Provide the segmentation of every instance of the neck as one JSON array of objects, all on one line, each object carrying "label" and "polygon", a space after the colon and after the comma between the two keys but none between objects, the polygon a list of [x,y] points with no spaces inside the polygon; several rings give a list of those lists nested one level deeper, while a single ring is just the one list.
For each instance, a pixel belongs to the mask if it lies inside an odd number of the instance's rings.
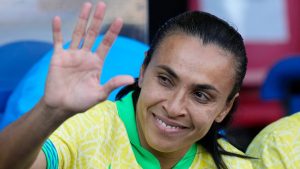
[{"label": "neck", "polygon": [[173,153],[175,152],[170,153],[166,153],[156,152],[150,150],[157,158],[160,162],[161,168],[164,169],[169,169],[175,166],[185,154],[186,153],[188,149],[187,149],[184,151],[179,152]]},{"label": "neck", "polygon": [[175,166],[183,157],[189,149],[191,147],[187,147],[178,151],[174,152],[161,152],[154,149],[148,145],[145,141],[146,140],[141,139],[141,145],[149,151],[159,160],[161,168],[164,169],[169,169]]}]

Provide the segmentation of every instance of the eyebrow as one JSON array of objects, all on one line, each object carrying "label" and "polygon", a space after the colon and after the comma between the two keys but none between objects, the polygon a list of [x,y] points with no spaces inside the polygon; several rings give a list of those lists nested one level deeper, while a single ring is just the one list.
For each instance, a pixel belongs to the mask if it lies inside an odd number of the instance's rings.
[{"label": "eyebrow", "polygon": [[[209,84],[195,84],[194,87],[195,89],[208,90],[214,91],[218,93],[220,93],[219,90],[218,90],[213,86]],[[164,70],[176,79],[179,79],[178,75],[170,68],[168,66],[162,65],[158,65],[157,67]]]},{"label": "eyebrow", "polygon": [[196,88],[194,89],[208,90],[214,91],[218,93],[220,93],[214,86],[207,84],[198,84],[194,86]]},{"label": "eyebrow", "polygon": [[167,66],[163,65],[159,65],[156,67],[163,69],[164,70],[176,79],[179,79],[178,75],[170,68]]}]

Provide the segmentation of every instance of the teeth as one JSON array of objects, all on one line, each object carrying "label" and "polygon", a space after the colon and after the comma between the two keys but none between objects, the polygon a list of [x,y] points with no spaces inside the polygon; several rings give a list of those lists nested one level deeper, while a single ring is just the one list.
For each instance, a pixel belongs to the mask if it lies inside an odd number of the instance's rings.
[{"label": "teeth", "polygon": [[156,118],[159,123],[160,124],[164,127],[168,129],[178,129],[180,128],[176,126],[172,126],[165,123],[161,120],[157,118]]}]

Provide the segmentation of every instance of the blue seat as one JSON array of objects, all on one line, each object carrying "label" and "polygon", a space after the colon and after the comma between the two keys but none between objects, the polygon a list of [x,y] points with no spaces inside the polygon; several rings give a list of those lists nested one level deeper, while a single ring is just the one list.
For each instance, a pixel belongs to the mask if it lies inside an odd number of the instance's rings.
[{"label": "blue seat", "polygon": [[[3,117],[1,122],[0,120],[0,130],[4,128],[7,125],[15,120],[34,107],[35,104],[39,101],[42,96],[44,92],[44,88],[49,65],[50,61],[53,51],[49,51],[37,64],[35,64],[16,88],[10,97],[8,101],[6,109]],[[109,52],[104,64],[103,70],[101,78],[101,83],[105,83],[107,81],[112,77],[122,74],[128,74],[137,77],[144,58],[144,52],[148,50],[148,46],[142,43],[135,40],[120,36],[116,40],[113,46]],[[104,36],[99,36],[96,40],[92,50],[94,51],[101,41]],[[117,89],[111,93],[108,99],[110,100],[114,100],[116,93],[121,89]],[[68,48],[70,44],[68,42],[63,48]]]},{"label": "blue seat", "polygon": [[261,89],[261,98],[265,100],[275,100],[279,101],[283,104],[286,109],[286,113],[291,114],[300,111],[300,55],[294,55],[296,56],[291,56],[283,59],[278,62],[270,69],[264,82]]},{"label": "blue seat", "polygon": [[35,63],[47,52],[52,48],[52,44],[50,43],[39,41],[26,40],[22,41],[13,42],[0,46],[0,104],[0,112],[4,111],[7,99],[13,90],[25,74],[31,67]]}]

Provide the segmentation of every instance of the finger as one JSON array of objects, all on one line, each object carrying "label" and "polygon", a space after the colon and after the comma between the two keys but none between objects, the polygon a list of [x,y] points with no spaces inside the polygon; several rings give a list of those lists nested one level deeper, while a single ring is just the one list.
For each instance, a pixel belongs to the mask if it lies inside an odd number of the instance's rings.
[{"label": "finger", "polygon": [[96,53],[101,59],[104,59],[112,45],[114,41],[118,35],[122,27],[123,23],[122,19],[121,18],[117,18],[112,24],[109,29],[106,33],[103,40],[97,50]]},{"label": "finger", "polygon": [[61,20],[59,16],[55,16],[53,19],[52,24],[53,40],[54,46],[55,51],[60,50],[62,49],[62,45],[63,41],[61,30]]},{"label": "finger", "polygon": [[72,41],[70,47],[70,49],[77,49],[80,44],[81,40],[83,37],[84,36],[87,24],[91,9],[92,5],[91,3],[87,2],[85,3],[84,3],[76,25],[72,35]]},{"label": "finger", "polygon": [[134,83],[134,78],[132,76],[126,75],[121,75],[116,77],[115,77],[111,79],[103,86],[101,87],[103,87],[103,91],[101,96],[99,97],[103,98],[106,98],[113,90],[117,88],[125,85],[129,85]]},{"label": "finger", "polygon": [[105,12],[106,5],[102,2],[99,2],[96,7],[96,8],[91,25],[90,26],[88,29],[85,39],[83,47],[83,49],[89,50],[91,49],[94,42],[100,31],[101,24],[103,20]]}]

